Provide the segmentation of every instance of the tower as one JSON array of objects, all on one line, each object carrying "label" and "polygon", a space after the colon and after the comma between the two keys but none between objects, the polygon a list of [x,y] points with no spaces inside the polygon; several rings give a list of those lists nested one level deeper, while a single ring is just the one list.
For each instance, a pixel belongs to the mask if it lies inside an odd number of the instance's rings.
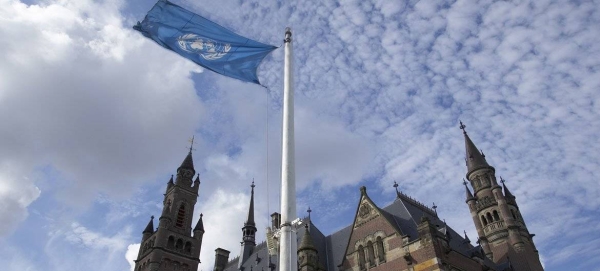
[{"label": "tower", "polygon": [[195,170],[193,164],[191,149],[177,171],[175,182],[173,182],[173,175],[168,182],[164,196],[162,213],[159,219],[158,228],[154,232],[153,216],[143,232],[143,236],[135,266],[135,271],[156,271],[177,270],[186,271],[197,270],[204,229],[201,214],[196,226],[192,229],[192,218],[195,204],[197,200],[200,181],[199,176],[193,181]]},{"label": "tower", "polygon": [[462,181],[466,190],[466,200],[479,237],[479,243],[486,256],[497,264],[508,262],[516,271],[535,270],[543,270],[539,260],[539,256],[532,239],[533,235],[530,234],[520,213],[516,199],[506,187],[502,179],[503,188],[499,185],[496,179],[494,167],[488,164],[483,153],[479,151],[469,137],[465,129],[465,125],[461,122],[460,127],[463,131],[465,141],[467,173],[466,177],[473,189],[472,194],[466,181]]},{"label": "tower", "polygon": [[254,189],[255,185],[253,180],[251,187],[251,197],[250,201],[248,214],[247,219],[242,229],[243,235],[241,244],[241,248],[240,259],[238,263],[238,268],[239,270],[253,252],[256,245],[255,238],[255,234],[257,230],[256,225],[254,219]]},{"label": "tower", "polygon": [[298,249],[298,257],[299,271],[317,271],[321,270],[319,266],[318,257],[318,251],[315,247],[313,243],[312,238],[309,231],[308,226],[310,222],[305,225],[304,233],[303,237]]}]

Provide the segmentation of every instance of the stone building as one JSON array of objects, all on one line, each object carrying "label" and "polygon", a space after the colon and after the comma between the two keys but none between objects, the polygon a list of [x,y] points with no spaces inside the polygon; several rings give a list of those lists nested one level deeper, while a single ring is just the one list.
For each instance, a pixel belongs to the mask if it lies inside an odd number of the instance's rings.
[{"label": "stone building", "polygon": [[191,150],[177,170],[175,183],[172,176],[168,183],[164,196],[162,213],[159,219],[158,228],[154,231],[153,216],[144,231],[137,259],[135,263],[135,271],[147,270],[156,271],[176,270],[181,271],[197,271],[204,229],[201,215],[192,231],[192,218],[195,204],[197,200],[200,183],[199,176],[193,181],[195,173]]},{"label": "stone building", "polygon": [[[370,198],[365,187],[361,187],[355,214],[351,224],[338,231],[328,235],[323,234],[308,216],[297,230],[299,271],[364,271],[404,270],[413,271],[421,270],[474,271],[486,270],[505,271],[534,271],[543,270],[538,253],[521,214],[515,197],[501,179],[502,187],[497,182],[494,168],[488,164],[483,153],[478,150],[467,134],[461,122],[465,141],[467,172],[466,176],[474,192],[464,183],[466,191],[466,204],[469,209],[478,234],[475,247],[466,235],[459,234],[438,217],[435,208],[428,207],[398,190],[396,185],[396,199],[389,206],[379,207]],[[179,169],[176,183],[169,182],[164,202],[165,207],[157,231],[153,233],[151,220],[143,235],[142,243],[135,270],[189,270],[174,267],[196,270],[203,232],[201,217],[191,236],[191,216],[199,182],[191,187],[191,177],[194,173],[190,152]],[[254,219],[254,182],[251,187],[251,195],[248,216],[242,227],[240,255],[232,259],[228,250],[219,247],[215,251],[214,271],[278,271],[277,247],[273,242],[256,244],[257,229]],[[271,215],[272,224],[269,230],[277,231],[281,222],[279,214],[275,213]],[[172,240],[181,240],[180,246],[174,245]]]}]

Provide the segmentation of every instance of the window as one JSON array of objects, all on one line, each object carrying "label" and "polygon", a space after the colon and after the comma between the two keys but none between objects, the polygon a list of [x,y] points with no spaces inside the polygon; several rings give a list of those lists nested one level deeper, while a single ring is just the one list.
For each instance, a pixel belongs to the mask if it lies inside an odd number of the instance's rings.
[{"label": "window", "polygon": [[167,248],[173,248],[174,246],[174,240],[173,236],[169,236],[167,244]]},{"label": "window", "polygon": [[365,254],[363,246],[361,244],[358,249],[358,260],[360,269],[362,270],[366,269],[365,266]]},{"label": "window", "polygon": [[373,243],[370,240],[367,244],[368,256],[369,265],[371,266],[375,266],[375,259]]},{"label": "window", "polygon": [[495,221],[499,221],[500,220],[498,212],[495,210],[493,212],[494,219]]},{"label": "window", "polygon": [[482,215],[481,218],[482,221],[484,225],[485,227],[488,223],[484,215]]},{"label": "window", "polygon": [[385,255],[384,248],[383,244],[382,239],[381,237],[377,237],[376,242],[377,249],[378,255],[378,259],[380,263],[385,262]]},{"label": "window", "polygon": [[176,227],[183,227],[185,219],[185,207],[182,203],[178,211],[176,223]]},{"label": "window", "polygon": [[185,247],[185,252],[189,254],[191,253],[191,244],[190,242],[186,242]]},{"label": "window", "polygon": [[486,212],[486,217],[488,221],[488,223],[490,223],[494,221],[491,214],[488,212],[487,214]]},{"label": "window", "polygon": [[175,248],[176,250],[181,251],[183,247],[183,241],[180,239],[178,239],[176,243]]}]

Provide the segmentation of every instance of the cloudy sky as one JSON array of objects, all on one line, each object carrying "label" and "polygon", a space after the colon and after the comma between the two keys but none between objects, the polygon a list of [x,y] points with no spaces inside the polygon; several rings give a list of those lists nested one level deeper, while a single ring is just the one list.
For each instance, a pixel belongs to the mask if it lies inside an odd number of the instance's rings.
[{"label": "cloudy sky", "polygon": [[[280,1],[207,1],[173,0],[178,3],[242,35],[280,47],[285,26],[290,26],[294,33],[295,61],[298,216],[303,216],[310,205],[314,222],[328,235],[350,223],[359,198],[359,186],[366,185],[373,200],[382,207],[394,200],[393,182],[398,181],[401,190],[428,205],[437,204],[440,216],[459,232],[465,229],[473,241],[477,238],[464,198],[464,139],[457,123],[462,120],[475,144],[484,151],[489,162],[514,193],[547,270],[599,270],[600,232],[600,10],[598,1],[393,1],[383,0],[313,1],[291,4]],[[222,247],[237,255],[252,179],[256,180],[256,214],[261,241],[270,212],[278,211],[283,49],[278,49],[265,59],[258,75],[265,88],[216,75],[162,48],[131,28],[152,6],[155,0],[0,0],[0,233],[0,265],[5,270],[77,270],[128,271],[137,253],[142,231],[151,215],[159,215],[166,182],[185,157],[189,137],[196,135],[194,162],[202,181],[195,219],[203,212],[206,232],[202,249],[200,270],[212,270],[214,249]]]}]

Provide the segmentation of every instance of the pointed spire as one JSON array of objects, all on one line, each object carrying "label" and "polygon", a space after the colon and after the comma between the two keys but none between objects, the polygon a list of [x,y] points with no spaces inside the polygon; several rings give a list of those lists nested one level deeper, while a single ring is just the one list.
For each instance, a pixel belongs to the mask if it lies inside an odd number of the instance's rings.
[{"label": "pointed spire", "polygon": [[192,156],[192,152],[190,151],[187,155],[186,157],[179,168],[182,169],[189,169],[194,170],[194,168]]},{"label": "pointed spire", "polygon": [[247,221],[246,219],[245,225],[255,225],[254,216],[254,188],[255,186],[254,181],[253,179],[251,186],[251,196],[248,214]]},{"label": "pointed spire", "polygon": [[506,186],[505,184],[505,180],[500,176],[501,182],[504,190],[504,194],[506,198],[512,198],[512,199],[516,198],[509,190]]},{"label": "pointed spire", "polygon": [[475,199],[469,188],[468,188],[466,180],[463,177],[463,185],[465,186],[466,192],[466,202],[468,202]]},{"label": "pointed spire", "polygon": [[481,153],[475,145],[471,140],[468,135],[465,129],[466,127],[461,120],[460,125],[460,129],[462,129],[465,138],[466,160],[467,164],[468,172],[469,173],[477,169],[486,167],[490,167],[485,158],[482,151]]},{"label": "pointed spire", "polygon": [[150,233],[150,234],[154,233],[154,229],[153,222],[154,216],[151,216],[151,218],[149,222],[143,232],[144,234],[146,233]]},{"label": "pointed spire", "polygon": [[171,175],[171,177],[169,181],[168,180],[168,184],[173,184],[173,175]]},{"label": "pointed spire", "polygon": [[309,232],[308,228],[308,224],[305,224],[305,228],[304,235],[300,244],[298,248],[298,252],[304,250],[310,249],[311,250],[317,251],[315,247]]},{"label": "pointed spire", "polygon": [[193,231],[196,232],[196,231],[200,231],[204,232],[203,219],[202,220],[203,215],[201,212],[200,217]]}]

